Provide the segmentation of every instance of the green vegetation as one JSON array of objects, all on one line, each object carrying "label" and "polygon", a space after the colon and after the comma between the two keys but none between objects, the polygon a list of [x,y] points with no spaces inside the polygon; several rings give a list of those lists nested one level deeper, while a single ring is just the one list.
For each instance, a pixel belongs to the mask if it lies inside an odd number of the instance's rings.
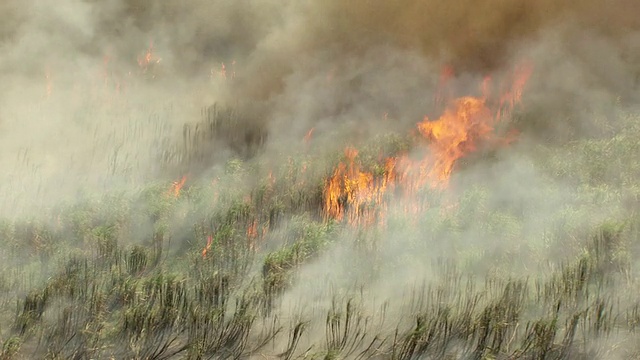
[{"label": "green vegetation", "polygon": [[[251,136],[249,151],[228,162],[216,178],[190,182],[175,195],[170,182],[159,182],[138,190],[83,199],[35,214],[32,219],[4,219],[0,223],[0,359],[202,359],[235,358],[324,359],[549,359],[636,358],[640,355],[639,337],[640,311],[638,270],[640,218],[638,214],[638,119],[625,114],[616,135],[606,139],[583,138],[562,146],[539,146],[516,164],[537,175],[535,185],[526,191],[497,189],[521,175],[504,173],[504,183],[476,175],[453,181],[451,194],[428,190],[414,195],[429,206],[408,216],[401,197],[392,200],[384,226],[357,228],[322,217],[323,178],[331,169],[326,160],[307,154],[288,157],[268,174],[253,156],[264,139],[260,130]],[[196,128],[185,128],[185,155],[175,157],[197,161],[211,148],[198,144],[233,132],[237,112],[215,108],[205,112],[205,121]],[[411,149],[409,141],[393,134],[376,140],[360,152],[361,165],[378,176],[385,174],[378,158]],[[475,174],[485,162],[465,165],[464,174]],[[339,153],[329,163],[340,161]]]}]

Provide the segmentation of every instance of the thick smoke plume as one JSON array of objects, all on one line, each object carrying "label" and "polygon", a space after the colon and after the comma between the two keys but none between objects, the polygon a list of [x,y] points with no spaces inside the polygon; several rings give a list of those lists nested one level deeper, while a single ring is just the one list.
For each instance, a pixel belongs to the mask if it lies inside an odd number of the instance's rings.
[{"label": "thick smoke plume", "polygon": [[[48,1],[1,0],[0,11],[0,218],[37,218],[56,206],[120,190],[137,191],[158,180],[190,184],[230,179],[215,196],[247,195],[272,170],[301,154],[328,161],[308,164],[305,180],[310,184],[322,184],[336,165],[336,157],[344,148],[366,146],[388,135],[409,136],[423,118],[437,119],[445,109],[441,99],[480,94],[484,83],[496,84],[488,101],[497,103],[502,84],[509,83],[520,66],[531,67],[532,74],[523,90],[522,103],[503,125],[518,138],[505,150],[488,151],[457,163],[449,189],[424,213],[430,224],[405,214],[412,200],[391,194],[385,230],[342,228],[335,237],[345,240],[301,268],[295,281],[281,299],[291,313],[310,304],[309,318],[323,316],[334,298],[330,290],[368,285],[361,295],[367,308],[375,313],[383,301],[402,298],[422,281],[446,277],[448,257],[488,278],[506,269],[521,275],[541,273],[554,265],[536,263],[534,259],[545,258],[552,262],[581,252],[580,243],[558,244],[547,238],[549,228],[588,229],[607,217],[617,218],[627,210],[618,204],[569,215],[570,204],[595,202],[575,187],[569,169],[552,169],[568,179],[555,182],[534,164],[539,144],[558,146],[577,139],[611,136],[620,128],[619,110],[637,107],[640,71],[640,3],[636,0],[449,0],[372,1],[368,0],[236,0],[70,0]],[[296,218],[283,220],[267,235],[263,250],[273,250],[299,226]],[[456,234],[450,233],[447,215],[456,202],[470,205],[457,211],[466,214]],[[235,166],[248,170],[237,178],[224,172]],[[186,210],[168,221],[173,226],[186,218]],[[192,229],[185,225],[177,240],[190,237]],[[616,164],[602,164],[600,171],[609,175]],[[142,232],[155,235],[151,219]],[[256,239],[258,231],[250,226],[247,237]],[[575,154],[562,152],[570,165]],[[543,249],[534,257],[529,256],[532,248]],[[322,335],[322,325],[309,336]],[[553,245],[538,246],[541,238]]]},{"label": "thick smoke plume", "polygon": [[[411,1],[389,2],[353,1],[162,1],[64,1],[48,4],[32,1],[5,0],[0,6],[0,151],[2,215],[28,214],[90,194],[146,184],[154,179],[215,172],[227,160],[236,156],[255,157],[263,172],[301,151],[330,155],[348,146],[356,146],[388,132],[408,134],[425,115],[436,119],[443,111],[435,99],[442,94],[442,69],[450,75],[446,89],[451,97],[477,93],[483,78],[507,79],[518,64],[531,64],[535,71],[526,86],[522,109],[511,125],[521,131],[520,141],[562,141],[577,136],[610,133],[616,128],[613,110],[616,105],[633,105],[637,98],[639,21],[635,15],[640,5],[633,0],[610,2],[587,0],[577,5],[571,1]],[[241,135],[227,138],[215,147],[190,142],[205,109],[213,104],[235,108]],[[195,164],[184,161],[195,146],[200,153]],[[319,163],[316,182],[330,170]]]},{"label": "thick smoke plume", "polygon": [[[288,148],[313,128],[316,140],[326,148],[337,142],[356,142],[392,128],[406,130],[427,114],[437,115],[432,102],[439,72],[444,65],[454,68],[460,93],[467,93],[483,75],[499,76],[519,60],[533,61],[537,69],[528,90],[529,110],[550,113],[548,123],[522,124],[546,136],[559,130],[577,132],[592,130],[579,117],[586,112],[606,113],[617,98],[630,102],[637,80],[638,2],[588,0],[577,5],[571,1],[402,1],[398,2],[342,1],[314,1],[292,2],[253,1],[66,1],[50,4],[9,0],[2,2],[0,77],[4,86],[1,91],[2,165],[6,170],[4,184],[19,182],[32,191],[45,184],[60,183],[37,196],[47,198],[67,187],[70,192],[90,173],[93,178],[126,170],[128,178],[153,174],[156,153],[178,138],[182,124],[198,120],[202,108],[216,102],[241,105],[250,114],[244,125],[267,131],[270,141],[266,148]],[[154,53],[154,80],[141,82],[138,61],[152,45]],[[210,80],[222,65],[236,76],[228,85]],[[123,101],[104,111],[95,108],[110,101]],[[381,122],[385,112],[394,124]],[[118,90],[121,98],[108,100]],[[25,179],[41,178],[36,184]]]},{"label": "thick smoke plume", "polygon": [[[444,90],[452,97],[477,93],[483,78],[506,79],[519,64],[530,63],[535,70],[526,87],[521,113],[511,122],[520,132],[521,145],[511,151],[527,153],[527,141],[564,141],[572,137],[610,132],[615,128],[613,109],[616,104],[634,105],[639,70],[637,2],[631,0],[611,2],[588,0],[577,5],[571,1],[377,1],[162,1],[64,1],[48,4],[32,1],[5,0],[0,7],[0,120],[1,214],[36,216],[37,211],[90,194],[141,186],[153,180],[216,173],[225,161],[236,156],[255,157],[263,173],[300,151],[330,155],[390,132],[408,134],[425,115],[436,119],[442,111],[436,100]],[[215,146],[190,141],[204,108],[215,104],[235,108],[241,136],[229,137]],[[315,181],[320,181],[335,164],[316,164]],[[196,162],[187,164],[184,149],[200,152]],[[442,85],[443,68],[450,75],[445,90]],[[172,166],[162,164],[168,157]]]}]

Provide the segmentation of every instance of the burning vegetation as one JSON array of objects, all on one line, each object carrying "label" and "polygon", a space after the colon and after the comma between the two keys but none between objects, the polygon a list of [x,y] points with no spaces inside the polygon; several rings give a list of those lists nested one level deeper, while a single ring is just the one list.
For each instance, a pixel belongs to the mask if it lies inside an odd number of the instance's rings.
[{"label": "burning vegetation", "polygon": [[[513,133],[499,134],[496,128],[500,121],[509,118],[515,106],[520,103],[524,86],[531,75],[532,68],[522,66],[516,71],[511,88],[500,95],[493,109],[487,103],[489,101],[491,82],[486,78],[482,85],[483,97],[466,96],[454,99],[446,99],[439,95],[436,101],[444,101],[447,105],[442,116],[435,120],[425,119],[417,125],[418,134],[417,146],[422,158],[416,159],[403,154],[384,159],[384,172],[376,176],[371,172],[361,170],[356,158],[359,152],[349,146],[345,151],[346,161],[340,163],[332,175],[326,180],[324,192],[324,218],[345,219],[349,223],[355,225],[370,224],[381,218],[388,207],[385,193],[398,191],[403,194],[404,199],[417,199],[417,194],[425,187],[436,189],[445,189],[458,160],[484,147],[508,144],[513,138]],[[446,68],[443,72],[445,80],[453,74],[451,68]],[[446,93],[441,88],[437,94]]]},{"label": "burning vegetation", "polygon": [[[63,0],[38,12],[22,11],[17,0],[7,0],[0,12],[16,18],[0,25],[0,78],[10,85],[0,91],[0,133],[23,136],[1,138],[0,173],[0,342],[0,359],[391,359],[635,359],[640,357],[638,280],[640,212],[638,111],[623,105],[639,85],[627,79],[638,73],[634,44],[640,28],[633,19],[617,14],[616,6],[635,14],[630,4],[599,7],[590,0],[578,11],[567,1],[514,2],[432,1],[385,2],[357,1],[226,3],[222,1],[150,2],[123,0],[111,5]],[[620,20],[605,32],[585,13]],[[532,136],[531,129],[561,137],[561,145]],[[567,14],[573,14],[577,24],[546,28]],[[572,119],[564,121],[554,112],[561,107]],[[549,127],[546,117],[567,127]]]}]

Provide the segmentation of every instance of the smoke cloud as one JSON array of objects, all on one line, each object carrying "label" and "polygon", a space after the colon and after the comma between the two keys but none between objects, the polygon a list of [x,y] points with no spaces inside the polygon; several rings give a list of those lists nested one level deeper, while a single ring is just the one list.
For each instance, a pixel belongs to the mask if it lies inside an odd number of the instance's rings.
[{"label": "smoke cloud", "polygon": [[[421,282],[440,277],[438,260],[464,252],[469,258],[457,259],[472,272],[494,274],[507,269],[522,275],[544,271],[547,264],[537,264],[531,259],[560,257],[581,252],[578,244],[540,245],[550,228],[584,229],[625,211],[618,205],[594,208],[588,214],[568,214],[568,204],[592,202],[570,181],[553,183],[534,163],[538,143],[564,145],[572,140],[614,134],[620,125],[620,109],[637,108],[640,73],[640,3],[636,0],[484,0],[405,0],[401,1],[341,0],[276,1],[272,0],[108,0],[73,0],[45,1],[4,0],[0,2],[0,212],[0,217],[37,217],[41,211],[91,195],[141,188],[157,180],[201,177],[208,181],[224,172],[229,159],[243,158],[259,176],[302,153],[330,159],[346,147],[365,145],[388,134],[409,135],[423,118],[438,119],[444,107],[437,100],[444,90],[451,97],[480,94],[483,80],[490,77],[497,88],[511,80],[515,68],[525,63],[535,69],[523,92],[522,105],[506,124],[519,132],[518,141],[507,150],[460,162],[447,196],[466,205],[467,223],[451,225],[447,216],[447,199],[439,199],[426,224],[405,216],[408,199],[392,198],[388,227],[379,233],[361,235],[344,229],[338,236],[352,240],[363,236],[380,248],[374,261],[348,245],[338,245],[303,268],[281,304],[291,310],[308,303],[324,310],[335,296],[329,289],[370,284],[364,297],[378,302],[366,305],[373,309]],[[237,122],[215,139],[208,137],[203,118],[215,119],[211,105]],[[312,164],[307,176],[310,183],[320,183],[336,162]],[[241,179],[231,185],[250,192],[255,179]],[[509,218],[513,212],[528,220],[521,225]],[[578,159],[567,149],[567,162]],[[413,228],[404,225],[412,221],[419,223]]]},{"label": "smoke cloud", "polygon": [[[582,119],[586,112],[607,115],[615,101],[633,102],[637,80],[637,12],[639,5],[632,0],[611,2],[589,0],[577,6],[572,1],[421,1],[381,2],[359,1],[312,1],[294,2],[250,1],[232,2],[191,0],[186,2],[110,1],[65,1],[52,4],[7,0],[1,5],[0,55],[2,150],[2,168],[24,167],[10,178],[41,176],[41,183],[59,182],[74,185],[86,174],[113,173],[126,169],[129,177],[146,177],[156,170],[152,164],[163,146],[179,140],[182,124],[199,120],[200,109],[215,102],[240,105],[247,110],[245,126],[263,129],[269,136],[268,148],[289,148],[313,128],[318,143],[332,150],[393,128],[403,132],[428,114],[437,116],[433,103],[440,70],[445,64],[454,68],[456,88],[463,94],[475,91],[475,85],[484,75],[499,77],[523,59],[535,63],[535,75],[527,89],[526,110],[549,121],[529,120],[521,125],[548,138],[560,130],[564,133],[591,131],[593,125]],[[222,67],[234,79],[225,83],[213,80]],[[137,63],[145,58],[145,52],[153,52],[148,74]],[[32,166],[29,175],[23,165]],[[393,121],[384,123],[384,114]]]}]

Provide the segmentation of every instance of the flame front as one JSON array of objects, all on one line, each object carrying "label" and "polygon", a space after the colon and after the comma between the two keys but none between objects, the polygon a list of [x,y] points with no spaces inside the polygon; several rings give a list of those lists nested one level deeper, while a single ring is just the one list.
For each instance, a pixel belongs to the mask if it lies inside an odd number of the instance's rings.
[{"label": "flame front", "polygon": [[[374,222],[382,209],[378,206],[372,206],[383,204],[383,197],[392,177],[386,176],[381,179],[375,179],[371,172],[361,171],[355,160],[358,154],[356,148],[348,147],[345,152],[348,163],[340,163],[330,178],[326,182],[324,201],[325,217],[341,220],[346,217],[348,224],[370,224]],[[388,166],[394,166],[393,162],[388,162]]]},{"label": "flame front", "polygon": [[485,98],[464,97],[455,101],[438,120],[431,121],[427,118],[417,125],[419,133],[427,140],[431,159],[426,159],[431,163],[429,168],[428,177],[433,187],[446,185],[456,161],[468,154],[477,150],[480,141],[491,137],[493,130],[493,116],[485,104]]},{"label": "flame front", "polygon": [[[501,95],[495,109],[488,106],[491,87],[491,78],[485,78],[481,87],[482,97],[465,96],[451,101],[439,118],[433,121],[426,117],[423,121],[417,124],[419,142],[425,143],[426,154],[422,159],[414,160],[405,154],[385,159],[384,173],[380,176],[374,176],[372,172],[362,171],[356,160],[358,153],[356,149],[349,147],[345,150],[346,161],[340,163],[325,183],[324,194],[324,217],[353,224],[369,225],[377,221],[384,224],[384,214],[388,207],[385,201],[385,194],[391,189],[401,190],[399,194],[414,198],[418,191],[426,186],[435,189],[442,189],[446,187],[457,162],[462,158],[478,150],[484,145],[492,145],[510,142],[510,138],[496,134],[496,125],[520,102],[523,89],[532,72],[532,67],[524,65],[517,69],[510,89]],[[446,67],[440,80],[440,87],[445,86],[453,74],[452,69]],[[413,213],[420,210],[423,205],[417,202],[406,209]],[[436,107],[443,101],[444,92],[440,89],[436,98]]]}]

